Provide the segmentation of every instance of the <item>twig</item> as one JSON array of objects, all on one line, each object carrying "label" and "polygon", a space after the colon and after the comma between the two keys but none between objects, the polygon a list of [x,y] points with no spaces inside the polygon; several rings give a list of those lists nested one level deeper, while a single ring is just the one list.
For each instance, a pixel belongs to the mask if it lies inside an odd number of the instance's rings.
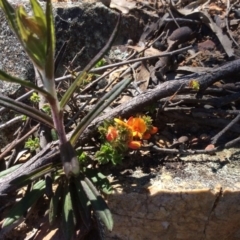
[{"label": "twig", "polygon": [[222,136],[240,120],[240,114],[238,114],[226,127],[221,130],[223,131],[221,131],[213,137],[211,143],[215,145]]},{"label": "twig", "polygon": [[219,149],[215,148],[210,150],[195,150],[191,149],[187,150],[169,149],[165,148],[159,148],[158,146],[154,145],[153,144],[152,149],[153,149],[159,152],[171,154],[181,154],[185,155],[202,154],[208,154],[216,152]]},{"label": "twig", "polygon": [[230,2],[231,1],[227,0],[227,10],[228,8],[226,15],[226,25],[227,31],[230,37],[235,44],[238,48],[240,47],[236,40],[234,39],[229,28],[228,19],[229,14],[231,10],[233,7],[234,6],[239,2],[237,1],[233,4],[230,6]]},{"label": "twig", "polygon": [[222,146],[219,147],[223,148],[229,148],[233,147],[238,143],[240,142],[240,137],[236,138],[235,139],[230,141],[226,143]]},{"label": "twig", "polygon": [[[212,97],[207,98],[207,97],[200,99],[198,99],[194,96],[179,95],[175,97],[172,101],[182,101],[185,103],[194,103],[209,104],[216,107],[220,107],[228,104],[234,101],[236,101],[240,99],[240,92],[235,93],[231,94],[223,97]],[[169,100],[170,99],[161,99],[160,102],[165,102]]]},{"label": "twig", "polygon": [[157,58],[162,57],[168,56],[172,56],[188,50],[192,48],[192,46],[189,46],[182,48],[174,51],[163,53],[152,56],[144,57],[139,58],[130,60],[117,63],[101,67],[97,68],[95,68],[89,71],[91,73],[95,73],[99,71],[105,70],[109,68],[120,66],[124,65],[141,61]]},{"label": "twig", "polygon": [[38,124],[33,128],[29,131],[29,132],[19,139],[14,141],[10,144],[9,145],[0,155],[0,160],[4,159],[2,158],[4,157],[14,148],[23,141],[37,130],[40,124]]},{"label": "twig", "polygon": [[171,9],[170,8],[166,10],[168,11],[168,12],[171,16],[177,27],[180,28],[180,27],[172,13]]},{"label": "twig", "polygon": [[[173,119],[175,119],[173,118],[180,120],[185,122],[183,123],[192,122],[197,123],[199,124],[208,126],[218,128],[224,128],[228,123],[229,125],[229,120],[225,119],[221,119],[217,118],[213,119],[207,119],[207,121],[203,118],[198,118],[189,116],[183,113],[181,114],[169,112],[166,112],[165,115]],[[232,128],[230,130],[235,133],[239,133],[240,135],[240,125],[238,124],[235,125],[237,126],[232,126]]]},{"label": "twig", "polygon": [[0,130],[4,130],[2,129],[7,128],[17,123],[22,121],[23,115],[19,115],[21,116],[18,116],[12,119],[7,122],[0,125]]},{"label": "twig", "polygon": [[[69,64],[70,65],[69,68],[72,66],[73,66],[74,63],[77,59],[82,53],[84,51],[85,47],[81,47],[83,48],[78,52],[77,52],[72,60]],[[65,71],[64,76],[67,74],[67,71]]]}]

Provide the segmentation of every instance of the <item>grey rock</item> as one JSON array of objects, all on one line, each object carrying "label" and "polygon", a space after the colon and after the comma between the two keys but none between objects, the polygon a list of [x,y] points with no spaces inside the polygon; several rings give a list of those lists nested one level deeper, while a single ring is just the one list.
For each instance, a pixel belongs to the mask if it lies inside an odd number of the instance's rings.
[{"label": "grey rock", "polygon": [[[82,2],[65,3],[67,2],[57,3],[53,4],[55,20],[57,45],[57,53],[65,41],[68,41],[68,46],[64,55],[62,65],[67,65],[82,48],[85,47],[83,54],[78,58],[73,67],[81,66],[82,69],[98,52],[105,44],[109,38],[117,22],[118,13],[102,4],[101,2],[89,3],[80,1]],[[9,27],[2,10],[0,10],[0,60],[1,58],[0,68],[12,75],[33,81],[34,79],[34,73],[32,65],[22,48],[21,45],[16,37]],[[133,39],[134,42],[137,42],[143,30],[143,21],[147,21],[147,16],[143,15],[140,17],[135,14],[135,15],[122,16],[121,24],[118,35],[114,44],[123,44],[127,43],[128,39]],[[20,86],[16,84],[7,84],[0,81],[0,91],[7,95],[12,95]],[[28,0],[21,0],[17,1],[11,0],[10,3],[14,6],[21,4],[26,8],[27,12],[31,12]],[[65,67],[60,67],[57,75],[59,76],[65,71]],[[40,1],[41,5],[45,5],[44,1]]]}]

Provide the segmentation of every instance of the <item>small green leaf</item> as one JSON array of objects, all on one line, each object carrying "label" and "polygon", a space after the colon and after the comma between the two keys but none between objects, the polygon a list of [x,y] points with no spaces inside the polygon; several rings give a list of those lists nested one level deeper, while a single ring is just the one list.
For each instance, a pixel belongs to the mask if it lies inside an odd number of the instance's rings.
[{"label": "small green leaf", "polygon": [[35,92],[34,91],[30,97],[30,101],[32,101],[34,103],[39,103],[40,102],[40,98],[38,94]]},{"label": "small green leaf", "polygon": [[72,203],[71,195],[69,190],[69,186],[67,184],[65,187],[64,208],[63,206],[63,220],[65,237],[66,240],[71,240],[74,234],[75,224],[75,218]]},{"label": "small green leaf", "polygon": [[62,195],[63,191],[63,186],[62,184],[58,184],[57,188],[55,192],[50,201],[49,210],[49,221],[50,225],[53,225],[55,222],[57,216],[57,212],[59,207],[60,199]]},{"label": "small green leaf", "polygon": [[58,136],[56,130],[55,129],[51,129],[51,136],[53,141],[54,141],[58,140]]},{"label": "small green leaf", "polygon": [[113,225],[113,219],[110,211],[106,203],[97,190],[88,178],[85,177],[84,180],[81,180],[81,184],[87,196],[91,203],[93,209],[95,213],[101,220],[105,225],[109,231],[112,231]]},{"label": "small green leaf", "polygon": [[29,148],[31,152],[35,151],[36,150],[40,147],[40,142],[39,138],[35,138],[33,139],[30,137],[25,143],[25,148]]},{"label": "small green leaf", "polygon": [[191,81],[190,79],[189,86],[189,87],[193,89],[194,90],[199,91],[200,87],[200,85],[198,81],[194,79],[192,79]]},{"label": "small green leaf", "polygon": [[44,180],[40,180],[34,185],[32,191],[28,192],[19,202],[17,202],[9,212],[7,218],[5,218],[3,223],[2,228],[6,227],[12,224],[20,218],[44,193],[45,189],[45,182]]}]

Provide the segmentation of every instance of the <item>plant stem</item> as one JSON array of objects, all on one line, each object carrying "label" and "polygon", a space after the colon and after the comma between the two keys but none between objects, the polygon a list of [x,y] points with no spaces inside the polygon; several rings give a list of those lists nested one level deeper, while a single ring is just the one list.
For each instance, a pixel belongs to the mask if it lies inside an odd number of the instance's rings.
[{"label": "plant stem", "polygon": [[66,175],[66,176],[70,177],[72,175],[78,175],[79,173],[79,164],[76,152],[72,145],[71,144],[67,139],[65,129],[63,122],[63,112],[60,108],[59,103],[57,99],[53,99],[50,103],[54,125],[57,131],[59,139],[60,156],[62,161],[64,171]]},{"label": "plant stem", "polygon": [[60,144],[63,144],[67,142],[66,134],[65,129],[63,122],[63,112],[61,111],[60,110],[59,102],[56,100],[50,103],[52,115],[53,120],[55,128],[56,128],[58,135]]}]

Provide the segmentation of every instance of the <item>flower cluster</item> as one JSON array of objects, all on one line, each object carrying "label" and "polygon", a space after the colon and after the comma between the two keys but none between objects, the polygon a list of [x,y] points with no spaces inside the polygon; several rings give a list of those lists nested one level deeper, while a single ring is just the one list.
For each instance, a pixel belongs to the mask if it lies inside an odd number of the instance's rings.
[{"label": "flower cluster", "polygon": [[99,127],[99,131],[102,137],[105,141],[101,146],[100,150],[96,152],[95,156],[96,160],[98,160],[100,164],[104,164],[110,162],[111,162],[115,165],[121,163],[123,157],[123,153],[128,149],[139,149],[142,144],[142,140],[150,138],[152,134],[154,134],[159,130],[152,125],[152,119],[148,116],[139,116],[137,117],[130,117],[128,120],[124,121],[117,118],[113,120],[109,121],[105,121],[103,125]]},{"label": "flower cluster", "polygon": [[129,148],[133,149],[137,149],[141,147],[142,143],[141,140],[146,140],[150,138],[151,134],[155,134],[158,130],[157,127],[152,126],[152,120],[150,117],[144,116],[142,117],[130,117],[127,121],[123,121],[117,118],[114,119],[114,125],[110,125],[107,130],[106,137],[107,141],[120,144],[126,144]]}]

